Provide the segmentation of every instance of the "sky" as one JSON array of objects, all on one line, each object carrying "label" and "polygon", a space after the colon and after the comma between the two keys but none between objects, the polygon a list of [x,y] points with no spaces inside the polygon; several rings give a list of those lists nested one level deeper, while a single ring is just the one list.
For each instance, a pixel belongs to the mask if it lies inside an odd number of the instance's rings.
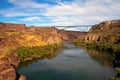
[{"label": "sky", "polygon": [[109,20],[120,19],[120,0],[0,0],[0,22],[13,23],[25,24],[28,26],[32,25],[37,26],[66,26],[83,25],[92,25],[97,24],[103,21]]}]

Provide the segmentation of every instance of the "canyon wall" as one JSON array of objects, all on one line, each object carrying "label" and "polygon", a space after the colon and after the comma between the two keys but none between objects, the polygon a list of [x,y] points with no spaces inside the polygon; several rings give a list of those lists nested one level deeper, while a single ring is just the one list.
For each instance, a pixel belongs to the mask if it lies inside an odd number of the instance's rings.
[{"label": "canyon wall", "polygon": [[120,20],[112,20],[110,21],[105,21],[93,26],[86,35],[85,35],[80,38],[79,39],[83,41],[92,42],[103,42],[116,43],[120,43]]},{"label": "canyon wall", "polygon": [[19,62],[18,58],[17,60],[17,55],[15,53],[11,54],[6,54],[1,52],[0,55],[0,80],[15,80],[16,78],[16,72],[14,68],[17,67],[17,66]]},{"label": "canyon wall", "polygon": [[19,46],[40,46],[50,44],[60,43],[62,40],[59,36],[58,30],[56,28],[52,27],[26,27],[25,25],[21,24],[10,24],[0,23],[0,46],[1,50],[3,48],[7,48],[14,49]]},{"label": "canyon wall", "polygon": [[0,31],[10,31],[8,32],[12,31],[10,32],[17,31],[24,31],[26,29],[26,25],[24,24],[16,24],[8,23],[4,23],[0,22]]},{"label": "canyon wall", "polygon": [[61,30],[59,30],[54,27],[37,27],[33,26],[27,27],[23,24],[18,24],[4,23],[0,23],[0,46],[1,50],[3,48],[7,48],[14,49],[19,46],[40,46],[50,44],[60,43],[64,40],[73,40],[79,38],[79,36],[77,35],[81,35],[85,33],[76,32]]}]

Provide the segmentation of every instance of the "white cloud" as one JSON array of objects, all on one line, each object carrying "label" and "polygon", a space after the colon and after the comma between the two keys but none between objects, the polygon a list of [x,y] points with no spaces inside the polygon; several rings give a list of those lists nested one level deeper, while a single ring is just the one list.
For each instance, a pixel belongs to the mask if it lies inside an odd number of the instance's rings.
[{"label": "white cloud", "polygon": [[37,17],[33,16],[35,17],[29,17],[22,19],[19,20],[23,21],[40,21],[41,20],[40,17]]},{"label": "white cloud", "polygon": [[74,3],[72,4],[68,4],[64,3],[66,4],[62,3],[58,3],[60,4],[53,7],[47,8],[46,13],[43,15],[48,16],[62,16],[75,15],[75,16],[81,14],[85,13],[84,12],[84,10],[75,4]]},{"label": "white cloud", "polygon": [[0,14],[4,15],[6,17],[13,17],[28,16],[40,16],[44,14],[43,12],[44,12],[46,7],[50,7],[50,5],[46,3],[39,3],[34,1],[36,0],[8,0],[8,2],[14,5],[13,7],[6,9],[8,10],[5,9],[0,11]]},{"label": "white cloud", "polygon": [[[50,22],[45,24],[47,25],[73,25],[90,24],[95,24],[100,22],[103,21],[111,19],[120,19],[120,4],[119,6],[120,0],[74,0],[71,2],[63,1],[63,2],[60,0],[55,0],[56,5],[54,5],[47,3],[41,3],[35,2],[38,0],[7,0],[10,2],[8,3],[14,4],[14,7],[10,8],[6,10],[1,10],[0,13],[1,14],[6,17],[18,17],[23,16],[27,18],[19,19],[17,20],[26,21],[40,21],[40,20],[44,21],[43,25],[46,22]],[[51,2],[53,2],[50,0],[45,0]],[[48,20],[50,21],[47,21]]]},{"label": "white cloud", "polygon": [[[73,15],[77,16],[75,15],[86,16],[104,16],[117,15],[115,14],[119,15],[120,11],[117,9],[120,9],[120,5],[118,3],[114,2],[111,3],[109,0],[106,1],[102,0],[89,0],[84,3],[80,3],[79,4],[75,2],[70,3],[72,4],[61,3],[58,5],[48,8],[47,9],[46,13],[44,14],[47,16],[64,16],[69,15]],[[80,5],[82,4],[82,6]]]},{"label": "white cloud", "polygon": [[54,25],[69,26],[74,25],[85,25],[83,24],[91,25],[96,24],[102,21],[113,19],[115,19],[115,17],[101,16],[60,16],[62,17],[58,16],[60,17],[56,16],[58,17],[53,17],[52,22],[51,24]]},{"label": "white cloud", "polygon": [[38,3],[33,0],[8,0],[9,2],[13,4],[22,8],[22,7],[25,8],[45,8],[43,7],[48,6],[48,4],[46,4]]},{"label": "white cloud", "polygon": [[10,17],[23,16],[30,16],[26,13],[22,12],[15,12],[9,11],[5,11],[0,13],[4,14],[5,17]]},{"label": "white cloud", "polygon": [[120,4],[119,6],[120,1],[118,0],[113,1],[111,0],[88,0],[83,3],[84,2],[80,3],[75,3],[79,1],[79,0],[74,1],[76,2],[68,3],[61,3],[58,5],[54,6],[50,8],[47,8],[47,10],[45,14],[45,16],[49,17],[53,17],[52,20],[53,24],[62,25],[73,25],[88,24],[93,24],[98,23],[102,21],[113,19],[120,19],[120,13],[119,8],[120,10]]}]

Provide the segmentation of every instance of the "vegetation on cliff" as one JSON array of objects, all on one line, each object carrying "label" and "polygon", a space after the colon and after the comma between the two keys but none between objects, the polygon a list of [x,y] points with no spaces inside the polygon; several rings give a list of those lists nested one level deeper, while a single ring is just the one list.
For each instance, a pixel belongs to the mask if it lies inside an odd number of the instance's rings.
[{"label": "vegetation on cliff", "polygon": [[16,51],[18,55],[19,60],[22,62],[36,58],[38,58],[48,54],[53,54],[59,50],[60,48],[60,44],[54,44],[50,45],[40,46],[26,47],[22,46],[17,48]]}]

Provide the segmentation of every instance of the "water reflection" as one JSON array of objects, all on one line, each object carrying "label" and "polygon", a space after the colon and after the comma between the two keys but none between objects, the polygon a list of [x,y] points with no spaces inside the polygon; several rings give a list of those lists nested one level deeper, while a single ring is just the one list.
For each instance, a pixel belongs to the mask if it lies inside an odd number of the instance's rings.
[{"label": "water reflection", "polygon": [[112,58],[113,58],[111,54],[110,56],[110,53],[104,51],[103,53],[103,51],[99,51],[91,49],[86,49],[86,50],[89,54],[91,58],[97,61],[102,65],[110,67],[113,67],[112,61],[113,62]]},{"label": "water reflection", "polygon": [[67,48],[64,49],[60,51],[58,55],[56,57],[56,53],[55,55],[48,55],[49,58],[44,58],[40,60],[35,60],[35,63],[34,61],[29,63],[26,65],[21,64],[17,71],[22,74],[26,75],[27,79],[30,80],[106,80],[110,77],[114,77],[115,76],[115,72],[111,65],[111,60],[107,59],[111,57],[107,56],[98,53],[97,51],[89,50],[85,50],[81,48],[79,48],[74,45],[70,43],[64,43]]},{"label": "water reflection", "polygon": [[49,59],[49,60],[56,56],[57,56],[58,53],[56,51],[55,53],[49,54],[47,54],[39,58],[35,58],[35,59],[23,62],[20,63],[16,70],[19,70],[21,68],[31,65],[31,64],[40,60]]}]

